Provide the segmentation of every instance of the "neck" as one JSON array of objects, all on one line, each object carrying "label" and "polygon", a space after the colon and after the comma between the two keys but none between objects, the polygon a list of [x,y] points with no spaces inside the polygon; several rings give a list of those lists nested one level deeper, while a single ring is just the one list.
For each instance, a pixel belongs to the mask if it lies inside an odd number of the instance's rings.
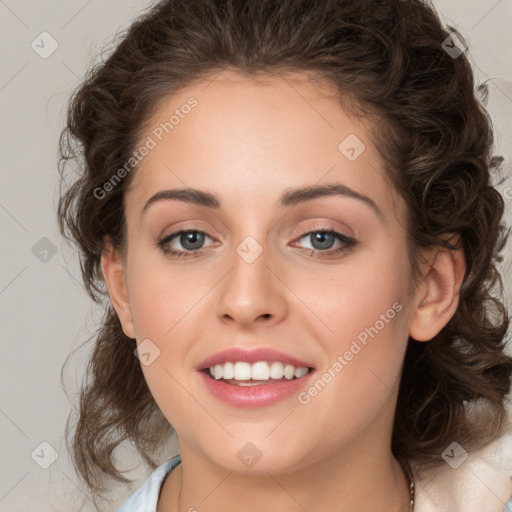
[{"label": "neck", "polygon": [[277,510],[318,512],[328,510],[339,512],[361,512],[375,509],[377,501],[379,510],[409,512],[409,483],[400,466],[390,451],[376,451],[374,447],[364,447],[355,441],[349,448],[287,473],[256,472],[241,473],[223,468],[186,446],[181,446],[182,462],[169,476],[164,483],[157,512],[233,512],[243,510],[249,512],[265,512],[269,510]]}]

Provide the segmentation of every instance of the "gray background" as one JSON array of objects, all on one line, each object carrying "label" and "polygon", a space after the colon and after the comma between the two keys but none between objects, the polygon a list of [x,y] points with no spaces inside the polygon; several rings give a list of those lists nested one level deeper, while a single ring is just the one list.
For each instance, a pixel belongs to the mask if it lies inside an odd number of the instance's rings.
[{"label": "gray background", "polygon": [[[25,0],[0,0],[0,35],[2,47],[2,64],[0,68],[1,154],[0,220],[2,237],[0,276],[1,340],[2,344],[0,402],[0,511],[77,511],[84,500],[84,511],[95,510],[82,491],[86,489],[72,470],[63,439],[64,426],[76,396],[90,344],[77,351],[64,377],[69,399],[61,389],[60,372],[67,355],[92,335],[100,317],[82,287],[76,254],[62,241],[57,228],[55,212],[57,197],[57,140],[64,123],[67,100],[92,60],[119,29],[126,28],[135,15],[151,3],[143,0],[55,0],[40,2]],[[436,0],[434,4],[444,20],[459,29],[469,44],[469,54],[479,82],[489,80],[489,109],[495,123],[497,152],[507,159],[506,171],[510,176],[512,139],[512,0]],[[44,60],[31,46],[45,30],[58,44],[57,50]],[[131,490],[121,486],[113,490],[113,502],[104,510],[114,510]],[[47,441],[58,453],[58,459],[46,470],[34,462],[48,462],[49,450],[38,445]],[[507,295],[510,303],[512,253],[509,244],[505,262]],[[507,198],[507,216],[510,224],[512,207],[512,178],[500,186]],[[126,466],[137,460],[127,446],[121,453]],[[131,473],[137,478],[135,488],[146,475],[143,466]],[[38,51],[49,51],[51,41],[45,38],[45,46]],[[172,445],[162,459],[175,453]]]}]

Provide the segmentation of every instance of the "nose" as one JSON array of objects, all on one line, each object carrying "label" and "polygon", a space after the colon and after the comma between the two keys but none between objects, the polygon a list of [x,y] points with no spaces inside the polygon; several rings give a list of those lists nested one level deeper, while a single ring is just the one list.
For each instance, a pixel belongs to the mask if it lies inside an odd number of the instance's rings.
[{"label": "nose", "polygon": [[234,324],[245,329],[255,328],[261,325],[270,326],[280,323],[286,316],[288,312],[288,308],[286,296],[286,288],[279,276],[279,270],[273,265],[268,251],[264,249],[252,262],[250,252],[256,250],[255,245],[249,246],[249,251],[244,252],[244,245],[240,244],[237,251],[233,251],[231,269],[219,285],[220,294],[217,305],[217,313],[221,321]]}]

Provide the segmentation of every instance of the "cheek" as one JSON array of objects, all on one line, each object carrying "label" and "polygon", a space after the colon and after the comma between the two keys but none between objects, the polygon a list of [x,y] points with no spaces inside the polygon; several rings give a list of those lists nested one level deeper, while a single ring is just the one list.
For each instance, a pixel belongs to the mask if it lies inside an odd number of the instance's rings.
[{"label": "cheek", "polygon": [[406,316],[403,312],[410,299],[409,293],[410,283],[408,265],[402,252],[392,246],[378,252],[368,251],[361,255],[356,255],[344,264],[334,267],[332,271],[319,270],[316,274],[310,273],[306,279],[294,280],[294,291],[305,306],[305,317],[316,334],[315,338],[323,341],[324,345],[340,350],[348,343],[359,335],[363,338],[366,330],[376,326],[381,338],[391,342],[398,334],[407,330]]},{"label": "cheek", "polygon": [[349,444],[369,429],[377,436],[387,437],[389,427],[393,422],[394,410],[406,340],[400,339],[401,333],[398,324],[400,320],[396,317],[377,332],[369,329],[363,343],[357,337],[340,340],[336,349],[331,352],[330,364],[319,371],[315,379],[298,396],[299,405],[296,410],[295,420],[303,421],[307,430],[312,431],[321,425],[321,433],[325,440],[320,447],[326,453],[342,445]]},{"label": "cheek", "polygon": [[365,418],[369,421],[396,390],[408,338],[409,310],[409,275],[407,261],[395,249],[362,258],[348,269],[332,275],[327,279],[309,279],[303,290],[298,290],[297,295],[305,298],[308,308],[317,315],[308,314],[308,327],[314,338],[322,343],[326,358],[314,386],[299,398],[299,402],[311,407],[311,416],[322,415],[322,411],[335,411],[334,416]]},{"label": "cheek", "polygon": [[129,270],[128,286],[130,297],[130,303],[137,339],[151,338],[162,343],[171,338],[176,338],[176,332],[183,329],[187,324],[191,324],[194,316],[194,309],[206,296],[213,285],[204,273],[181,268],[175,264],[171,269],[169,264],[158,257],[149,263],[145,257],[132,258],[132,266]]},{"label": "cheek", "polygon": [[189,422],[200,424],[204,423],[204,414],[190,405],[190,396],[185,390],[189,388],[183,377],[190,345],[198,337],[198,322],[194,320],[195,307],[208,289],[204,279],[194,278],[175,271],[171,272],[161,264],[146,264],[147,258],[140,258],[141,265],[135,265],[137,259],[132,256],[131,281],[129,285],[130,301],[137,343],[146,343],[152,356],[151,364],[145,364],[141,358],[143,374],[151,393],[162,412],[177,430],[188,430]]},{"label": "cheek", "polygon": [[130,297],[130,302],[137,343],[144,342],[157,355],[151,363],[142,367],[146,381],[157,403],[167,418],[173,418],[173,426],[179,427],[182,417],[188,421],[197,414],[196,420],[200,425],[204,418],[200,411],[190,410],[190,397],[185,390],[187,385],[183,376],[191,367],[190,358],[190,349],[204,334],[204,322],[198,320],[198,314],[204,315],[205,308],[211,312],[213,307],[208,303],[209,293],[218,279],[218,274],[211,276],[205,273],[187,269],[182,270],[175,263],[172,269],[167,261],[153,255],[142,254],[131,254],[131,265],[128,270],[128,286]]}]

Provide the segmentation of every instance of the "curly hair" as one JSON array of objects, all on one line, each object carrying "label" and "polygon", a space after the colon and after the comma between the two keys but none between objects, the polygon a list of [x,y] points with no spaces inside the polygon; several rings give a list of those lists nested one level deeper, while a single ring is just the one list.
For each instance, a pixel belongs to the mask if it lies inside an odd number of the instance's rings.
[{"label": "curly hair", "polygon": [[[66,125],[60,139],[61,196],[57,207],[61,233],[78,246],[83,279],[89,295],[106,309],[103,324],[99,328],[80,394],[78,422],[72,433],[69,419],[66,431],[75,466],[91,489],[101,493],[106,476],[129,482],[117,467],[114,452],[122,441],[131,441],[149,466],[155,468],[154,452],[173,430],[150,393],[134,351],[136,342],[126,336],[108,298],[100,264],[105,235],[119,248],[125,247],[125,222],[123,196],[136,170],[100,198],[96,192],[128,161],[159,102],[196,81],[208,79],[228,68],[247,76],[307,71],[333,85],[345,107],[378,118],[371,135],[386,165],[387,175],[406,202],[408,247],[413,267],[421,249],[439,245],[464,251],[467,268],[456,313],[438,335],[427,344],[409,340],[395,415],[392,449],[396,457],[423,465],[439,462],[442,452],[453,439],[466,446],[481,446],[501,433],[506,419],[504,402],[511,383],[512,360],[503,352],[509,317],[502,300],[502,280],[496,266],[508,233],[502,222],[504,202],[490,175],[500,162],[492,153],[493,139],[491,119],[477,97],[472,69],[465,52],[456,56],[443,49],[443,42],[464,39],[452,26],[444,27],[432,5],[423,0],[257,0],[165,0],[155,5],[135,20],[107,58],[93,66],[71,98]],[[451,245],[445,238],[454,233],[459,236],[460,246]],[[71,163],[75,167],[69,183],[66,171]]]}]

